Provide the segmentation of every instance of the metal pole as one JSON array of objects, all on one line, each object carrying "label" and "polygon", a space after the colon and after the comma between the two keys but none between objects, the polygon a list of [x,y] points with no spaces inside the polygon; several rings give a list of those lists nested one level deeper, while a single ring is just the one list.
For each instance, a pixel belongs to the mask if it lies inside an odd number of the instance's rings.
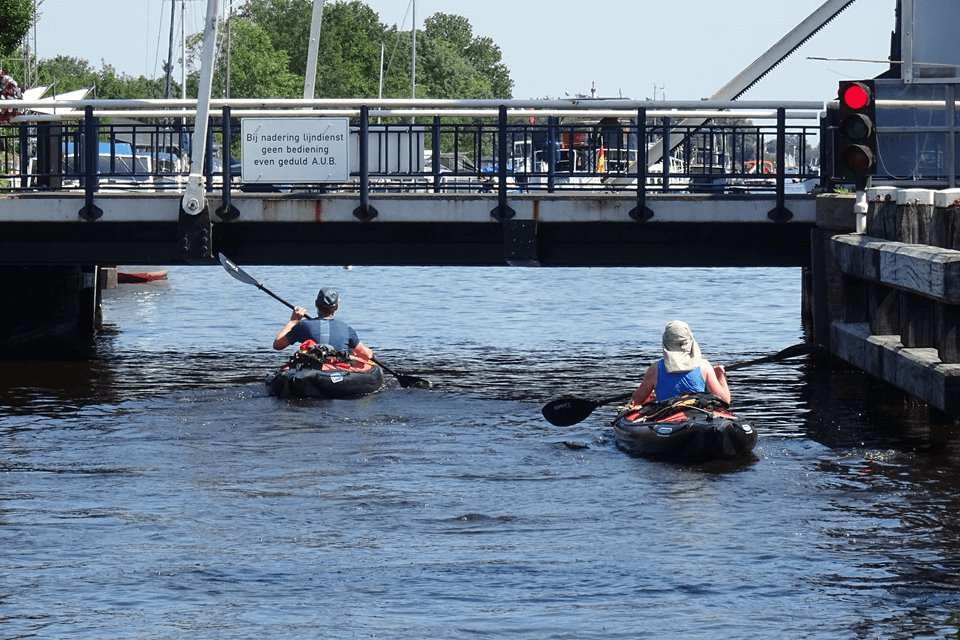
[{"label": "metal pole", "polygon": [[185,4],[186,0],[181,0],[181,81],[181,98],[185,100],[187,95],[186,88],[186,73],[185,68],[186,64],[185,49]]},{"label": "metal pole", "polygon": [[369,108],[365,105],[360,108],[358,149],[359,153],[360,205],[353,211],[353,215],[362,221],[370,221],[378,215],[377,210],[369,204]]},{"label": "metal pole", "polygon": [[226,14],[225,18],[226,22],[226,61],[225,80],[224,97],[230,99],[231,69],[231,34],[232,0],[230,0],[229,10],[225,5],[224,10]]},{"label": "metal pole", "polygon": [[548,119],[548,149],[546,153],[547,159],[547,192],[552,194],[555,190],[556,166],[557,156],[560,148],[559,139],[559,118],[551,115]]},{"label": "metal pole", "polygon": [[646,187],[648,168],[647,121],[647,111],[645,107],[639,107],[637,113],[637,149],[636,174],[636,207],[627,214],[637,222],[645,222],[651,219],[654,215],[646,204]]},{"label": "metal pole", "polygon": [[431,131],[431,170],[433,178],[434,188],[435,193],[441,192],[441,165],[440,161],[441,147],[441,120],[440,116],[434,116]]},{"label": "metal pole", "polygon": [[[782,223],[789,221],[793,216],[785,204],[785,174],[786,142],[786,110],[781,106],[777,112],[776,163],[777,163],[775,176],[776,186],[776,207],[767,214],[769,218],[775,222]],[[758,143],[758,173],[763,171],[763,150]]]},{"label": "metal pole", "polygon": [[307,63],[303,95],[304,99],[313,99],[315,96],[315,86],[317,67],[317,62],[319,47],[319,40],[321,29],[325,0],[313,0],[313,5],[310,36],[307,58]]},{"label": "metal pole", "polygon": [[96,220],[102,216],[102,210],[94,204],[94,194],[98,188],[98,159],[99,151],[98,128],[98,120],[94,115],[94,109],[90,106],[85,106],[83,145],[84,170],[83,175],[85,197],[83,206],[77,214],[86,221]]},{"label": "metal pole", "polygon": [[210,98],[214,68],[215,46],[218,24],[219,0],[208,0],[198,92],[198,100],[193,139],[191,146],[191,165],[187,183],[181,202],[182,210],[192,215],[200,214],[206,206],[203,182],[203,169],[209,118]]},{"label": "metal pole", "polygon": [[169,35],[168,46],[168,55],[166,73],[166,77],[165,96],[167,99],[171,98],[172,70],[173,64],[172,60],[175,28],[176,6],[175,0],[171,0],[171,9]]},{"label": "metal pole", "polygon": [[412,0],[412,61],[411,84],[411,98],[416,99],[416,34],[417,30],[416,7],[416,0]]},{"label": "metal pole", "polygon": [[[380,61],[379,68],[378,95],[378,99],[382,99],[383,87],[384,59],[385,48],[384,43],[381,43]],[[382,122],[382,118],[378,116],[378,124]]]},{"label": "metal pole", "polygon": [[[779,108],[777,112],[776,155],[776,171],[775,175],[777,208],[782,210],[785,206],[785,174],[786,144],[786,135],[785,130],[786,124],[785,109]],[[761,152],[760,157],[763,157]]]},{"label": "metal pole", "polygon": [[232,123],[231,110],[230,106],[224,106],[222,110],[223,131],[222,156],[222,205],[215,211],[222,220],[232,220],[239,217],[239,210],[232,204],[231,183],[232,176],[230,159],[231,155],[230,151],[232,144]]},{"label": "metal pole", "polygon": [[385,48],[384,43],[381,44],[379,71],[378,94],[378,99],[382,99],[383,89],[384,58]]},{"label": "metal pole", "polygon": [[661,159],[662,170],[661,175],[662,180],[661,185],[661,190],[666,193],[669,189],[670,167],[670,161],[672,149],[667,143],[670,139],[670,117],[662,117],[662,127],[661,142],[664,144]]},{"label": "metal pole", "polygon": [[946,115],[948,127],[947,137],[945,152],[946,155],[945,159],[948,170],[948,187],[952,189],[956,187],[957,167],[956,163],[957,159],[955,151],[957,139],[956,134],[956,85],[952,84],[946,84]]}]

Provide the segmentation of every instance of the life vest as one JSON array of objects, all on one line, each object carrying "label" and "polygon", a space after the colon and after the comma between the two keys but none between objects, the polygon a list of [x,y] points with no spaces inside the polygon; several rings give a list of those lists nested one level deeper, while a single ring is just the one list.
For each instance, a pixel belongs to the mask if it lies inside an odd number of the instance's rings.
[{"label": "life vest", "polygon": [[657,363],[657,381],[655,390],[657,399],[661,401],[685,394],[700,393],[706,391],[706,382],[699,366],[691,371],[673,373],[667,372],[663,358]]}]

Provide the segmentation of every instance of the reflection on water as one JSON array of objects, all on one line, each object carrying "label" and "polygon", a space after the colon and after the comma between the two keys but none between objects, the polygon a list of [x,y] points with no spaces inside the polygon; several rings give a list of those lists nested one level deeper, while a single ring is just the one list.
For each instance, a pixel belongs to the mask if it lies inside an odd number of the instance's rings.
[{"label": "reflection on water", "polygon": [[280,638],[323,637],[749,638],[945,638],[958,630],[947,618],[960,612],[958,426],[855,371],[808,357],[751,367],[730,374],[736,408],[759,426],[761,438],[752,460],[688,466],[630,458],[613,446],[610,406],[569,428],[553,427],[539,416],[541,403],[563,394],[605,398],[630,389],[657,354],[663,322],[677,317],[689,321],[709,359],[729,363],[746,361],[800,342],[799,275],[795,270],[536,269],[250,268],[251,272],[287,300],[309,303],[321,283],[340,288],[343,316],[392,368],[431,379],[435,390],[389,388],[375,396],[353,401],[280,400],[267,396],[261,380],[286,358],[268,345],[290,313],[281,305],[214,268],[171,268],[169,281],[107,291],[106,329],[89,352],[62,358],[0,363],[0,537],[0,618],[6,637],[181,637]]}]

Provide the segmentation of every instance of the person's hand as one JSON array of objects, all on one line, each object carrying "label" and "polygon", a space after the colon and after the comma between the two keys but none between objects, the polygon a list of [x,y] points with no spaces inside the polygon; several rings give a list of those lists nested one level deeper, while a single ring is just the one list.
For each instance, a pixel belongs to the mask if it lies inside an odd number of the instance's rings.
[{"label": "person's hand", "polygon": [[293,309],[290,319],[291,321],[298,322],[304,318],[307,314],[307,310],[303,307],[298,306]]},{"label": "person's hand", "polygon": [[717,376],[718,380],[725,380],[725,367],[722,365],[716,365],[714,368],[716,376]]}]

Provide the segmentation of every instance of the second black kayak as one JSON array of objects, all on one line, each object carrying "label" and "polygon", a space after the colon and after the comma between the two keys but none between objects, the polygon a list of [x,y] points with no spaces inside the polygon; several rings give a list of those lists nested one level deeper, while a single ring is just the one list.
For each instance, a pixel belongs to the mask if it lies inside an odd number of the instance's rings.
[{"label": "second black kayak", "polygon": [[754,449],[758,439],[756,428],[729,411],[726,404],[711,394],[706,393],[679,397],[630,408],[620,413],[613,422],[616,445],[628,453],[650,458],[695,462],[745,457]]},{"label": "second black kayak", "polygon": [[348,398],[376,393],[383,385],[383,373],[381,367],[374,363],[356,358],[341,352],[335,352],[323,345],[300,349],[288,363],[268,376],[265,382],[269,393],[274,396],[285,397]]}]

